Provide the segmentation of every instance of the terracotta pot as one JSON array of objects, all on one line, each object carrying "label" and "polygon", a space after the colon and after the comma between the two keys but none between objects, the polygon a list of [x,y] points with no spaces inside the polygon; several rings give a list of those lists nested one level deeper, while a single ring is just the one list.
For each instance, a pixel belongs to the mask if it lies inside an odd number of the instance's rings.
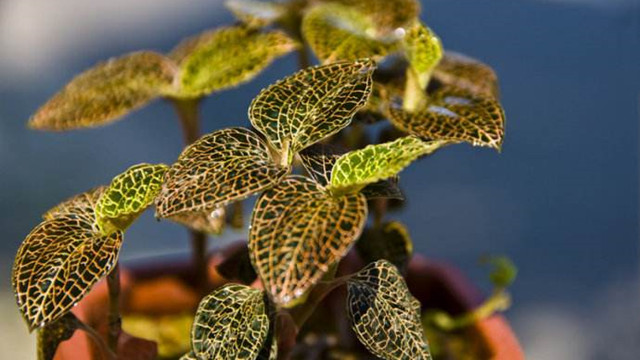
[{"label": "terracotta pot", "polygon": [[[189,284],[193,278],[188,260],[172,260],[166,261],[153,261],[135,264],[123,271],[121,276],[123,307],[135,311],[143,311],[148,314],[166,314],[196,306],[199,299],[190,295],[185,295],[184,284]],[[456,269],[444,263],[428,260],[417,254],[409,264],[406,280],[411,291],[423,304],[428,304],[431,308],[435,306],[454,314],[469,310],[481,302],[482,298],[481,293]],[[524,354],[512,330],[503,316],[496,315],[475,324],[473,331],[481,341],[488,360],[517,360],[524,359]],[[108,298],[106,283],[100,281],[73,310],[77,317],[86,323],[104,332]],[[78,360],[101,359],[100,353],[83,332],[77,331],[71,339],[59,345],[55,360],[73,359]],[[234,244],[211,256],[209,263],[209,277],[213,287],[221,286],[228,281],[217,270],[223,263],[225,267],[233,267],[244,250],[244,242]],[[119,359],[152,359],[156,357],[155,344],[146,340],[134,338],[125,334],[120,340],[119,349]],[[149,284],[159,279],[162,275],[162,296],[154,293],[143,295],[146,291],[140,291],[139,284]],[[127,356],[131,352],[135,353],[133,357]],[[161,299],[172,299],[168,303]],[[259,287],[259,283],[255,281],[254,286]],[[359,263],[357,257],[354,262]],[[340,308],[345,309],[341,303]]]}]

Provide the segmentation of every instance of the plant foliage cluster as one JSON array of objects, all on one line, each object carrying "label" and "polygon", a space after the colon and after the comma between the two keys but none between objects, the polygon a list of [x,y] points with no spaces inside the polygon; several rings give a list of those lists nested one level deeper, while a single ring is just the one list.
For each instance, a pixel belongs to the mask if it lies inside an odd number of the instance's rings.
[{"label": "plant foliage cluster", "polygon": [[[268,2],[249,0],[230,0],[227,5],[240,21],[237,25],[211,30],[183,41],[166,55],[144,50],[108,60],[79,75],[36,112],[28,124],[34,129],[64,131],[107,124],[159,97],[174,102],[185,128],[188,145],[173,164],[138,164],[126,170],[107,184],[68,199],[45,213],[42,220],[25,239],[16,256],[12,277],[18,305],[30,329],[40,331],[42,358],[51,359],[57,345],[78,328],[86,328],[69,312],[98,281],[115,271],[125,230],[149,207],[155,207],[156,217],[181,223],[197,234],[220,234],[231,206],[254,194],[259,194],[250,220],[248,254],[263,289],[230,283],[204,296],[197,310],[191,334],[191,350],[183,359],[273,359],[286,357],[289,350],[278,346],[286,335],[282,318],[292,318],[296,332],[324,294],[345,283],[348,295],[346,306],[353,330],[367,350],[384,359],[431,359],[430,349],[422,329],[421,305],[410,293],[402,276],[413,248],[407,230],[400,222],[383,220],[386,207],[394,199],[402,199],[398,174],[411,163],[446,146],[462,142],[501,150],[505,120],[499,101],[495,73],[484,63],[444,50],[438,36],[418,19],[419,5],[415,0],[343,0]],[[216,92],[248,82],[275,59],[296,49],[302,69],[262,90],[252,101],[247,113],[251,127],[226,128],[198,137],[197,100]],[[335,279],[336,266],[355,244],[360,255],[369,264],[354,274]],[[361,146],[366,123],[387,121],[394,129],[386,140]],[[308,67],[307,48],[311,49],[321,64]],[[321,144],[342,144],[342,152]],[[366,227],[369,212],[374,214],[373,223]]]}]

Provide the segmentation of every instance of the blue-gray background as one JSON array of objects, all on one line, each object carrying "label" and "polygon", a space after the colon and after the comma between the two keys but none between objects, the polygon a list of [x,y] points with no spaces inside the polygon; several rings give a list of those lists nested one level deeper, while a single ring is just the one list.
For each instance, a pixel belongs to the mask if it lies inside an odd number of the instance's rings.
[{"label": "blue-gray background", "polygon": [[[462,146],[447,149],[405,171],[402,177],[410,202],[398,217],[408,224],[418,252],[454,263],[486,287],[485,272],[476,265],[479,255],[500,252],[511,256],[521,270],[513,291],[515,306],[507,313],[531,359],[637,359],[640,334],[640,303],[638,283],[638,112],[640,97],[640,7],[634,0],[425,0],[421,17],[439,34],[447,48],[472,55],[492,65],[499,74],[503,103],[508,117],[506,142],[502,153]],[[114,175],[136,162],[173,162],[182,148],[180,131],[171,108],[160,100],[106,128],[58,134],[28,131],[24,123],[33,112],[75,74],[102,59],[142,48],[167,51],[183,37],[233,20],[217,0],[120,0],[100,2],[76,0],[5,0],[0,3],[0,226],[3,235],[0,244],[1,328],[0,349],[14,359],[33,357],[33,352],[20,350],[17,341],[32,342],[18,317],[9,289],[9,271],[17,248],[44,210],[73,194],[108,181]],[[207,98],[202,110],[205,132],[235,124],[247,126],[246,107],[262,87],[291,72],[296,63],[292,55],[278,61],[252,83]],[[122,255],[125,260],[188,249],[184,230],[170,223],[156,223],[149,214],[130,229]]]}]

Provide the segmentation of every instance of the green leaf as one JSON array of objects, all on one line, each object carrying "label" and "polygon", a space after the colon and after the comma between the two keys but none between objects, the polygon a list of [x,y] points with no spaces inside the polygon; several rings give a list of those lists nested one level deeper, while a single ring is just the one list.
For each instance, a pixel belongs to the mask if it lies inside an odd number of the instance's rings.
[{"label": "green leaf", "polygon": [[274,2],[251,0],[227,0],[224,5],[241,21],[251,27],[261,27],[266,26],[281,19],[287,13],[287,7],[283,4]]},{"label": "green leaf", "polygon": [[113,122],[129,112],[138,108],[171,89],[174,76],[177,70],[176,65],[164,56],[160,54],[148,51],[133,53],[101,63],[77,76],[58,93],[36,112],[29,122],[31,128],[42,130],[60,131],[97,126]]},{"label": "green leaf", "polygon": [[265,135],[274,148],[280,151],[281,163],[289,165],[294,155],[303,149],[339,131],[350,123],[353,116],[366,102],[371,91],[372,77],[375,65],[371,60],[360,60],[353,62],[341,62],[328,65],[306,68],[266,88],[252,101],[249,111],[249,115],[252,125]]},{"label": "green leaf", "polygon": [[374,24],[376,24],[376,29],[379,34],[384,34],[394,31],[399,28],[403,28],[417,20],[420,10],[420,5],[419,1],[413,0],[329,0],[332,2],[336,2],[340,4],[348,6],[369,17]]},{"label": "green leaf", "polygon": [[411,295],[403,278],[395,266],[385,260],[381,260],[368,265],[348,281],[347,311],[352,323],[352,327],[361,342],[370,351],[377,356],[387,360],[406,359],[431,359],[428,345],[423,333],[420,316],[420,302]]},{"label": "green leaf", "polygon": [[111,270],[117,261],[122,241],[122,233],[117,231],[107,236],[101,236],[94,227],[95,216],[92,212],[87,214],[70,214],[42,222],[28,235],[20,247],[16,256],[12,273],[12,283],[19,307],[31,330],[45,325],[62,317],[83,297],[88,290]]},{"label": "green leaf", "polygon": [[77,329],[82,328],[79,320],[70,312],[61,318],[47,325],[38,331],[38,360],[53,360],[59,344],[64,341],[70,339]]},{"label": "green leaf", "polygon": [[335,194],[339,194],[359,191],[365,186],[393,176],[419,157],[430,154],[447,143],[442,141],[425,142],[416,137],[408,136],[386,143],[370,145],[362,149],[350,152],[340,157],[335,163],[331,176],[331,183],[330,190]]},{"label": "green leaf", "polygon": [[356,245],[358,251],[363,260],[367,263],[383,259],[388,261],[402,271],[404,271],[411,257],[413,250],[413,244],[406,227],[400,222],[393,221],[384,224],[379,227],[372,227],[365,230]]},{"label": "green leaf", "polygon": [[378,60],[398,49],[400,37],[392,33],[384,35],[377,35],[376,24],[371,18],[360,12],[355,8],[335,3],[328,3],[316,6],[306,13],[303,19],[302,28],[302,33],[306,41],[320,60],[326,64],[341,60],[353,61],[362,58],[370,58]]},{"label": "green leaf", "polygon": [[340,197],[333,197],[321,185],[310,179],[298,176],[291,176],[286,178],[275,187],[264,192],[258,200],[254,208],[249,237],[249,248],[252,262],[265,288],[277,304],[289,307],[294,305],[312,286],[318,282],[331,266],[341,259],[348,251],[362,231],[367,215],[366,199],[361,194],[350,194]]},{"label": "green leaf", "polygon": [[104,192],[95,206],[98,225],[105,235],[116,230],[125,230],[147,207],[153,203],[155,198],[159,192],[162,184],[164,175],[168,169],[167,165],[161,164],[154,165],[150,164],[138,164],[128,169],[114,178],[109,186]]},{"label": "green leaf", "polygon": [[235,26],[212,30],[186,40],[177,46],[170,56],[178,62],[180,68],[178,79],[180,90],[173,96],[180,97],[198,97],[206,95],[212,92],[239,85],[252,79],[265,68],[275,59],[293,50],[298,44],[281,31],[274,31],[258,32],[242,26]]},{"label": "green leaf", "polygon": [[203,359],[241,359],[252,360],[257,357],[268,335],[270,321],[267,315],[267,308],[262,291],[242,285],[228,284],[216,290],[202,300],[196,314],[192,330],[192,351],[196,358]]},{"label": "green leaf", "polygon": [[252,131],[242,128],[228,128],[206,135],[185,149],[176,162],[170,168],[165,176],[165,181],[156,202],[157,216],[164,218],[173,218],[195,213],[199,216],[203,213],[211,213],[230,203],[247,197],[274,185],[287,174],[289,168],[277,166],[272,159],[267,145]]},{"label": "green leaf", "polygon": [[70,215],[86,214],[84,216],[93,216],[95,207],[100,197],[108,187],[104,186],[100,186],[86,192],[74,196],[66,200],[49,210],[42,216],[44,220],[52,220],[58,217],[64,217]]},{"label": "green leaf", "polygon": [[419,85],[421,89],[426,89],[432,72],[442,57],[443,51],[442,45],[440,39],[427,27],[423,24],[418,22],[415,25],[408,29],[403,39],[404,46],[407,58],[412,69],[417,76]]},{"label": "green leaf", "polygon": [[476,146],[483,146],[501,150],[505,129],[505,117],[504,112],[499,102],[493,98],[477,96],[462,90],[443,87],[430,95],[428,103],[416,111],[411,112],[403,110],[401,107],[393,105],[389,108],[389,119],[399,129],[414,135],[434,140],[464,141]]},{"label": "green leaf", "polygon": [[453,52],[447,51],[433,72],[433,78],[443,84],[465,90],[477,96],[498,98],[499,94],[497,76],[491,67],[477,60]]}]

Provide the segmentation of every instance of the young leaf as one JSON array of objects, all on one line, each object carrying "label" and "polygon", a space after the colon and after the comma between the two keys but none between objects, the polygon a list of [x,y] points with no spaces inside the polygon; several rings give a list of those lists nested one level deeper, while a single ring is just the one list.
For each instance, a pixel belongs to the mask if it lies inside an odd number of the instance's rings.
[{"label": "young leaf", "polygon": [[322,62],[326,64],[341,60],[353,61],[362,58],[372,58],[378,60],[397,49],[399,45],[399,37],[392,33],[385,36],[378,36],[376,32],[376,24],[368,17],[355,8],[335,3],[326,3],[314,7],[304,15],[302,26],[302,34],[313,51]]},{"label": "young leaf", "polygon": [[425,142],[414,136],[407,136],[391,142],[367,146],[362,149],[350,152],[340,157],[335,163],[331,176],[330,190],[335,194],[340,194],[359,191],[366,185],[394,176],[413,161],[420,157],[432,153],[447,143],[442,141]]},{"label": "young leaf", "polygon": [[242,199],[274,185],[289,172],[287,168],[276,165],[272,159],[267,145],[252,131],[242,128],[228,128],[206,135],[185,149],[176,163],[172,165],[165,176],[165,181],[156,202],[157,208],[157,217],[170,218],[190,213],[210,213],[231,202]]},{"label": "young leaf", "polygon": [[366,200],[361,194],[350,194],[339,197],[332,197],[321,185],[310,179],[298,176],[291,176],[286,178],[275,187],[264,192],[258,200],[254,208],[249,237],[249,248],[252,262],[264,286],[276,303],[285,306],[293,306],[299,298],[305,294],[310,287],[319,281],[329,268],[344,256],[360,234],[366,220],[367,213]]},{"label": "young leaf", "polygon": [[497,76],[491,67],[477,60],[453,52],[447,51],[434,71],[432,76],[441,83],[450,86],[466,90],[477,96],[498,98],[499,94]]},{"label": "young leaf", "polygon": [[170,90],[176,70],[175,64],[164,56],[155,52],[143,51],[133,53],[101,63],[77,76],[58,93],[36,112],[29,122],[31,128],[42,130],[61,131],[103,125],[116,120],[127,113],[143,105],[154,98]]},{"label": "young leaf", "polygon": [[274,31],[260,32],[241,26],[234,26],[206,32],[184,41],[173,51],[170,57],[178,61],[180,68],[178,78],[180,89],[175,96],[180,97],[199,97],[215,91],[235,86],[250,80],[266,67],[275,59],[293,50],[297,45],[294,41],[281,31]]},{"label": "young leaf", "polygon": [[120,230],[124,231],[148,206],[152,204],[161,187],[164,175],[168,168],[166,165],[162,164],[153,165],[149,164],[139,164],[129,168],[124,172],[115,177],[99,199],[95,207],[98,225],[105,235],[115,230]]},{"label": "young leaf", "polygon": [[363,260],[368,263],[382,259],[387,260],[399,269],[404,271],[413,251],[413,245],[407,229],[402,223],[394,221],[383,224],[381,227],[366,228],[356,245],[356,247]]},{"label": "young leaf", "polygon": [[368,265],[348,281],[347,310],[352,323],[352,327],[361,342],[375,355],[387,360],[406,359],[431,359],[429,348],[423,333],[420,317],[420,303],[411,295],[403,278],[395,266],[385,260],[381,260]]},{"label": "young leaf", "polygon": [[85,214],[85,216],[93,216],[95,207],[100,197],[108,187],[104,186],[100,186],[86,192],[74,196],[66,200],[49,210],[42,216],[44,220],[52,220],[58,217],[63,217],[72,214]]},{"label": "young leaf", "polygon": [[421,89],[426,89],[432,72],[434,68],[438,63],[442,57],[443,51],[440,39],[427,27],[418,21],[415,25],[408,29],[403,39],[406,55],[410,65],[418,78],[418,83]]},{"label": "young leaf", "polygon": [[201,301],[195,317],[191,335],[193,356],[199,359],[239,359],[252,360],[256,358],[262,347],[267,337],[270,324],[262,291],[242,285],[228,284],[216,290]]},{"label": "young leaf", "polygon": [[122,233],[117,231],[107,236],[99,235],[94,228],[95,216],[70,214],[46,221],[37,226],[26,238],[18,250],[12,272],[12,283],[19,307],[31,330],[45,325],[58,319],[69,311],[95,283],[105,276],[116,263],[122,242]]},{"label": "young leaf", "polygon": [[274,2],[251,0],[227,0],[224,5],[241,21],[251,27],[263,27],[275,22],[286,15],[287,7],[283,4]]},{"label": "young leaf", "polygon": [[249,111],[249,115],[252,125],[265,135],[274,148],[278,149],[283,159],[282,163],[290,164],[294,155],[303,149],[339,131],[350,123],[353,116],[366,102],[371,91],[372,77],[375,65],[371,60],[359,60],[354,62],[341,62],[328,65],[306,68],[266,88],[252,101]]},{"label": "young leaf", "polygon": [[405,111],[398,106],[392,105],[389,110],[389,119],[398,128],[416,136],[437,140],[464,141],[476,146],[483,146],[501,150],[505,129],[505,116],[502,108],[498,101],[493,98],[475,96],[462,90],[443,87],[431,95],[426,106],[414,112]]}]

